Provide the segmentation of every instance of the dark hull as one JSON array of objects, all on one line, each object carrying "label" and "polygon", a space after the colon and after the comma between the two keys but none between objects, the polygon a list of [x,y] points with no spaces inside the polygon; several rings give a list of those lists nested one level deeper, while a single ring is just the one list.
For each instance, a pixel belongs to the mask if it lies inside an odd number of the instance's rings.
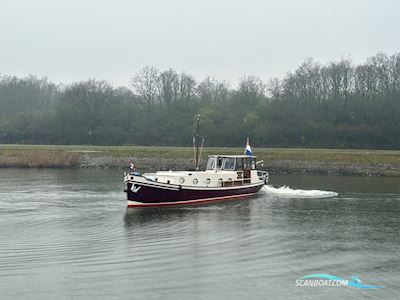
[{"label": "dark hull", "polygon": [[127,191],[128,207],[141,207],[174,205],[204,203],[225,200],[229,200],[245,198],[255,194],[261,189],[264,184],[262,183],[255,185],[247,186],[243,186],[235,188],[222,188],[200,189],[190,189],[177,186],[170,188],[161,187],[156,184],[150,185],[146,185],[135,183],[136,188],[141,187],[136,193],[131,190],[133,184],[129,182],[127,184]]}]

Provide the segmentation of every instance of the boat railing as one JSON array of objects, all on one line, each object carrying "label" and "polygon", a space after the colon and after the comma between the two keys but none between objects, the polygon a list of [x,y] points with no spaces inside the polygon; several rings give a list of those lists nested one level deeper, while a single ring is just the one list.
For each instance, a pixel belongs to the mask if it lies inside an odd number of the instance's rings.
[{"label": "boat railing", "polygon": [[258,176],[260,180],[263,180],[266,184],[269,180],[269,173],[265,171],[257,171],[257,176]]}]

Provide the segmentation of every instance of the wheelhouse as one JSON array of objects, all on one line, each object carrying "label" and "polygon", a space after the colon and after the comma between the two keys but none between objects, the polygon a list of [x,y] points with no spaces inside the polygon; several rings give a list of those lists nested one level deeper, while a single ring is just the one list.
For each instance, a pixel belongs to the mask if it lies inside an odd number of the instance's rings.
[{"label": "wheelhouse", "polygon": [[221,171],[225,170],[226,171],[243,171],[248,170],[248,171],[256,169],[256,156],[239,155],[235,155],[225,156],[213,155],[215,156],[209,156],[207,161],[206,170]]},{"label": "wheelhouse", "polygon": [[256,168],[256,156],[238,155],[228,155],[224,156],[218,155],[213,156],[209,156],[207,162],[206,171],[212,171],[216,173],[226,174],[230,174],[228,180],[221,180],[223,186],[233,186],[247,184],[251,183],[252,172],[255,177],[257,173]]}]

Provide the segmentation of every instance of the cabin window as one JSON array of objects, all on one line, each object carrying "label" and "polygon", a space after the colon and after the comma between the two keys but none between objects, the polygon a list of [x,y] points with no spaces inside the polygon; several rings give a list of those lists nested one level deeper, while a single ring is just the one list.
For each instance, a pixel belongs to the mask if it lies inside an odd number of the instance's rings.
[{"label": "cabin window", "polygon": [[236,170],[242,170],[243,168],[243,159],[241,158],[237,158],[236,161]]},{"label": "cabin window", "polygon": [[214,157],[210,158],[209,157],[206,168],[208,170],[215,170],[216,166],[216,158]]},{"label": "cabin window", "polygon": [[243,166],[245,170],[251,169],[251,159],[250,157],[246,157],[245,159],[244,157],[243,163],[244,161],[244,166]]},{"label": "cabin window", "polygon": [[217,160],[217,169],[221,169],[222,167],[222,163],[223,159],[220,157],[218,157]]},{"label": "cabin window", "polygon": [[226,170],[234,170],[235,168],[235,159],[233,158],[225,158],[223,162],[223,169]]}]

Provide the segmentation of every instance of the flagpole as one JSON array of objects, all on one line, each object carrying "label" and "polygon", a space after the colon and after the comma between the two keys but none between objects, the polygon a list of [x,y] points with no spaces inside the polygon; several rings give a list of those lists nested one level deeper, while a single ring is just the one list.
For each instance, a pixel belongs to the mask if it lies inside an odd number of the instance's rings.
[{"label": "flagpole", "polygon": [[249,137],[247,137],[247,139],[245,147],[244,154],[246,154],[246,150],[248,145],[249,145]]}]

